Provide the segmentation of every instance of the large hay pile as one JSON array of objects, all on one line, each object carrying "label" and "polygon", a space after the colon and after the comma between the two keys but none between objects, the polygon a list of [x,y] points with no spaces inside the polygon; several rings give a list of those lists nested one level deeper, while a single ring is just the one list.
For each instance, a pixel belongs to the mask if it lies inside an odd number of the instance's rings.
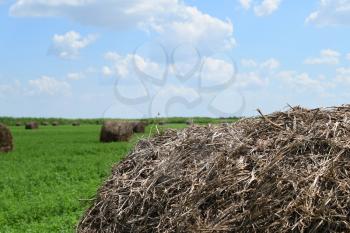
[{"label": "large hay pile", "polygon": [[0,124],[0,152],[7,152],[12,151],[13,147],[13,140],[11,132],[9,128],[2,124]]},{"label": "large hay pile", "polygon": [[128,141],[132,135],[133,133],[133,126],[132,124],[128,122],[108,121],[103,124],[103,125],[101,129],[100,136],[100,142],[105,142],[124,141]]},{"label": "large hay pile", "polygon": [[114,167],[112,175],[99,191],[94,203],[82,219],[77,229],[79,233],[116,232],[350,232],[350,105],[336,108],[307,110],[299,107],[293,108],[286,112],[280,112],[258,118],[244,119],[235,124],[203,127],[194,126],[180,131],[171,130],[149,140],[141,140],[132,152],[120,163]]}]

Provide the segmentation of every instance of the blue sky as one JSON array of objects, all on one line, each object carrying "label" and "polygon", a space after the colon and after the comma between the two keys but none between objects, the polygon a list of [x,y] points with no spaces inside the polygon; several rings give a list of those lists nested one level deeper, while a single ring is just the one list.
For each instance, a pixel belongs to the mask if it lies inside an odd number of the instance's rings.
[{"label": "blue sky", "polygon": [[330,106],[350,103],[350,49],[348,43],[350,36],[350,0],[224,0],[216,1],[202,0],[155,0],[151,1],[133,0],[0,0],[0,115],[8,116],[67,117],[73,118],[114,117],[132,118],[162,116],[209,116],[256,115],[256,107],[267,113],[284,109],[288,104],[309,107]]}]

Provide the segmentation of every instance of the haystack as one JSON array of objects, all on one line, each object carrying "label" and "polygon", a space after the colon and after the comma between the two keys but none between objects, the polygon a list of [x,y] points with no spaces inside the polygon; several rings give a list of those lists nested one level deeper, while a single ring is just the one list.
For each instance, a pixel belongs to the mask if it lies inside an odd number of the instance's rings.
[{"label": "haystack", "polygon": [[49,124],[49,122],[42,122],[43,127],[44,126],[48,126]]},{"label": "haystack", "polygon": [[193,119],[190,119],[186,121],[186,125],[193,125],[194,121],[193,123]]},{"label": "haystack", "polygon": [[53,123],[52,121],[52,126],[58,126],[59,124],[59,122],[55,121]]},{"label": "haystack", "polygon": [[101,129],[100,137],[100,141],[103,142],[126,141],[129,140],[133,133],[133,126],[131,123],[127,122],[108,121],[103,124],[103,125]]},{"label": "haystack", "polygon": [[146,123],[142,122],[132,122],[133,128],[133,132],[136,133],[144,133],[145,131]]},{"label": "haystack", "polygon": [[0,152],[7,152],[12,151],[13,147],[13,143],[12,136],[11,132],[9,128],[2,124],[0,124]]},{"label": "haystack", "polygon": [[25,129],[38,129],[39,127],[38,123],[34,122],[30,122],[25,124]]},{"label": "haystack", "polygon": [[73,121],[72,126],[80,126],[80,122],[74,122]]},{"label": "haystack", "polygon": [[169,130],[162,134],[148,140],[141,140],[127,157],[113,168],[112,174],[100,189],[93,204],[82,218],[77,230],[78,233],[143,232],[350,232],[350,105],[332,108],[311,110],[295,107],[286,112],[279,112],[254,118],[243,119],[234,124],[199,127],[195,126],[179,131]]}]

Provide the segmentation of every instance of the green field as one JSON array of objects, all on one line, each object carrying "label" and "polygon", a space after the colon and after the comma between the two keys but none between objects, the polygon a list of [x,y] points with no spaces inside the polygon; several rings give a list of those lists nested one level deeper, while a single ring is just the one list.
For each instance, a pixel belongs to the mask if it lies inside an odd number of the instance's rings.
[{"label": "green field", "polygon": [[[98,142],[100,125],[83,125],[79,127],[65,126],[54,127],[50,126],[42,127],[38,130],[28,131],[21,127],[11,127],[15,143],[15,150],[7,154],[0,154],[0,233],[21,232],[74,232],[75,225],[89,204],[89,199],[93,198],[98,188],[109,174],[112,165],[125,156],[135,142],[142,137],[147,137],[155,130],[155,126],[149,126],[144,135],[136,133],[130,143],[123,142],[104,144]],[[184,128],[183,123],[163,126],[174,128]]]}]

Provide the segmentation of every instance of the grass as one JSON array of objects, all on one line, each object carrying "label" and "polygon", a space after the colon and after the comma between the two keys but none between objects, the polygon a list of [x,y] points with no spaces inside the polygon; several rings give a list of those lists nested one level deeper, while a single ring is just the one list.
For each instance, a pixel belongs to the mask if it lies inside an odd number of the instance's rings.
[{"label": "grass", "polygon": [[[123,142],[104,144],[98,142],[100,126],[96,125],[83,125],[79,127],[65,126],[53,127],[49,126],[45,127],[41,126],[39,130],[27,131],[22,127],[11,127],[15,143],[15,150],[7,154],[0,154],[0,233],[45,232],[74,232],[75,225],[89,204],[87,200],[93,197],[101,184],[110,173],[111,166],[125,156],[139,138],[154,132],[155,128],[151,126],[147,128],[145,135],[136,134],[130,142]],[[164,127],[183,128],[184,124],[172,124]]]},{"label": "grass", "polygon": [[[38,123],[49,122],[47,123],[57,122],[61,125],[70,125],[74,122],[79,122],[86,125],[86,124],[93,125],[100,124],[107,119],[98,118],[94,119],[76,119],[54,118],[24,118],[4,117],[0,117],[0,123],[10,126],[14,126],[18,123],[24,124],[24,123],[33,121]],[[190,118],[184,117],[171,117],[167,118],[157,118],[141,119],[150,123],[156,123],[160,121],[165,122],[169,124],[185,124],[187,120],[193,120],[194,123],[199,124],[217,123],[224,122],[230,122],[235,121],[238,119],[237,117],[223,118],[197,117]],[[113,120],[118,120],[117,118]]]}]

